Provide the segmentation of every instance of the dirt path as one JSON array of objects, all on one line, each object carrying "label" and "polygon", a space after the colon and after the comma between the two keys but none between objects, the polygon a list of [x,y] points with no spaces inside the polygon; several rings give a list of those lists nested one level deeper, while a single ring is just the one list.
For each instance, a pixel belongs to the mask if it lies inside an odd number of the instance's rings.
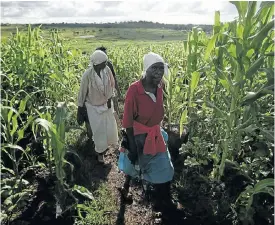
[{"label": "dirt path", "polygon": [[142,190],[141,186],[137,183],[131,184],[131,192],[133,196],[133,202],[130,206],[129,204],[125,205],[121,200],[121,196],[117,188],[122,186],[124,181],[124,176],[122,172],[120,172],[117,166],[117,158],[118,152],[114,149],[110,149],[105,159],[106,163],[111,165],[111,169],[107,177],[107,181],[108,185],[113,192],[117,201],[116,203],[119,207],[119,211],[117,215],[116,224],[118,225],[123,224],[127,225],[134,224],[141,224],[146,225],[153,224],[152,213],[152,209],[151,205],[145,202],[142,196]]},{"label": "dirt path", "polygon": [[105,161],[104,166],[96,161],[96,158],[93,150],[90,141],[84,140],[82,144],[77,147],[80,151],[77,152],[82,160],[82,162],[79,168],[76,168],[76,175],[75,173],[76,182],[92,190],[97,190],[101,183],[105,183],[108,187],[116,202],[118,210],[111,213],[112,217],[113,224],[120,225],[133,225],[131,224],[149,225],[153,224],[152,211],[151,205],[145,202],[142,197],[142,188],[137,182],[131,185],[131,192],[133,196],[133,202],[131,205],[127,204],[123,204],[120,193],[117,188],[122,187],[124,180],[124,174],[120,172],[118,168],[117,163],[119,152],[113,148],[110,148],[106,154],[104,159]]}]

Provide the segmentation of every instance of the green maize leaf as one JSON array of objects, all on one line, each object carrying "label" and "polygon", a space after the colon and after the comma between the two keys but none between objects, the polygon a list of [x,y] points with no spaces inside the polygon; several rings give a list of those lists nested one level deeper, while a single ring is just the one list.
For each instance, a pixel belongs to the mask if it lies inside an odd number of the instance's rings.
[{"label": "green maize leaf", "polygon": [[253,108],[249,105],[245,105],[244,108],[243,114],[243,118],[242,122],[243,122],[247,121],[249,117],[251,114],[251,108]]},{"label": "green maize leaf", "polygon": [[215,46],[216,40],[219,34],[215,34],[210,40],[208,43],[205,53],[204,60],[208,60],[210,55],[210,54],[214,48]]},{"label": "green maize leaf", "polygon": [[260,98],[263,98],[261,97],[271,94],[269,95],[273,95],[274,94],[273,89],[274,91],[274,85],[270,85],[270,86],[265,87],[257,92],[256,93],[254,92],[248,92],[246,96],[244,98],[242,104],[243,105],[251,104]]},{"label": "green maize leaf", "polygon": [[66,160],[64,158],[64,163],[68,164],[70,166],[71,172],[71,176],[72,174],[74,169],[74,165]]},{"label": "green maize leaf", "polygon": [[21,140],[24,136],[24,129],[20,129],[17,133],[18,135],[17,142]]},{"label": "green maize leaf", "polygon": [[65,138],[65,122],[63,122],[59,124],[57,130],[61,141],[64,142]]},{"label": "green maize leaf", "polygon": [[186,41],[182,42],[184,43],[184,51],[187,52],[188,50],[188,42]]},{"label": "green maize leaf", "polygon": [[265,56],[270,56],[274,57],[274,52],[268,52],[270,53],[265,53]]},{"label": "green maize leaf", "polygon": [[26,122],[23,127],[24,128],[22,128],[17,131],[18,139],[17,137],[17,142],[23,138],[24,137],[24,133],[27,128],[33,123],[34,119],[34,118],[31,114],[28,118],[27,124]]},{"label": "green maize leaf", "polygon": [[259,45],[260,47],[263,41],[267,36],[269,31],[274,27],[274,19],[272,20],[263,27],[257,34],[253,36],[248,38],[249,42],[250,40],[251,42],[250,46],[255,49],[259,48]]},{"label": "green maize leaf", "polygon": [[183,132],[183,126],[187,124],[187,122],[188,116],[187,118],[188,111],[189,110],[185,109],[182,114],[181,116],[180,123],[180,134],[184,133]]},{"label": "green maize leaf", "polygon": [[16,150],[18,150],[24,152],[24,150],[21,146],[17,145],[10,144],[6,144],[1,146],[4,148],[10,148]]},{"label": "green maize leaf", "polygon": [[220,11],[215,11],[214,27],[214,34],[215,34],[219,33],[221,24],[220,23]]},{"label": "green maize leaf", "polygon": [[254,49],[250,49],[249,52],[248,50],[246,56],[250,59],[254,53],[255,52]]},{"label": "green maize leaf", "polygon": [[266,129],[261,129],[262,134],[266,137],[264,138],[266,138],[272,143],[274,143],[274,131],[264,130]]},{"label": "green maize leaf", "polygon": [[267,14],[266,15],[264,22],[264,24],[267,24],[270,19],[272,19],[272,18],[274,15],[274,3],[269,9]]},{"label": "green maize leaf", "polygon": [[63,164],[66,163],[70,165],[72,170],[73,170],[73,165],[64,159],[66,151],[65,150],[65,129],[66,131],[65,125],[65,121],[67,113],[66,110],[66,103],[62,102],[58,102],[56,113],[56,115],[54,121],[56,128],[57,133],[51,133],[52,140],[51,143],[53,151],[53,155],[55,160],[56,167],[55,165],[56,175],[58,179],[62,186],[64,183],[65,173],[63,168]]},{"label": "green maize leaf", "polygon": [[230,1],[230,3],[232,3],[237,8],[239,16],[242,18],[244,18],[247,11],[248,2],[244,1]]},{"label": "green maize leaf", "polygon": [[35,123],[43,127],[47,132],[55,130],[52,123],[44,119],[38,118],[39,119],[35,119]]},{"label": "green maize leaf", "polygon": [[[5,120],[8,125],[11,121],[11,119],[14,113],[16,114],[21,121],[22,123],[22,120],[18,112],[18,111],[11,107],[7,106],[2,106],[1,108],[1,112],[2,114],[2,110],[10,109],[8,112],[8,116],[7,120]],[[4,120],[6,116],[6,113],[4,110]]]},{"label": "green maize leaf", "polygon": [[195,26],[193,29],[192,27],[193,36],[194,40],[194,44],[196,45],[198,41],[198,30]]},{"label": "green maize leaf", "polygon": [[18,96],[21,96],[19,95],[23,93],[27,96],[26,97],[29,95],[25,90],[19,90],[14,96],[11,100],[11,103],[15,102],[18,98]]},{"label": "green maize leaf", "polygon": [[[269,10],[273,16],[272,9],[274,10],[274,2],[270,1],[262,1],[256,15],[254,17],[256,18],[253,18],[261,21],[265,24],[267,23],[267,22],[271,17],[269,16],[270,14]],[[265,23],[265,21],[267,18],[268,20]]]},{"label": "green maize leaf", "polygon": [[266,84],[270,85],[274,84],[274,68],[262,68],[258,70],[261,72],[267,73],[266,74],[266,76],[268,80],[268,83]]},{"label": "green maize leaf", "polygon": [[[15,162],[17,161],[15,160],[20,161],[22,158],[24,153],[24,155],[25,155],[28,160],[29,158],[29,156],[26,149],[25,151],[21,146],[15,145],[5,145],[4,149],[5,148],[10,148],[18,151],[18,150],[22,152],[23,153],[21,157],[18,159],[12,157],[11,160],[12,160]],[[6,150],[5,152],[7,153]],[[10,155],[9,156],[10,158]]]},{"label": "green maize leaf", "polygon": [[9,158],[12,162],[16,163],[16,159],[11,155],[9,151],[8,151],[4,148],[2,146],[1,152],[2,150],[4,154],[5,153]]},{"label": "green maize leaf", "polygon": [[237,38],[241,38],[239,39],[243,40],[244,32],[244,26],[243,25],[239,23],[237,27]]},{"label": "green maize leaf", "polygon": [[23,99],[20,101],[19,110],[19,112],[20,114],[24,112],[26,107],[26,104],[28,100],[30,97],[29,95],[27,96]]},{"label": "green maize leaf", "polygon": [[253,132],[257,129],[259,128],[254,124],[252,124],[246,127],[241,129],[240,131],[241,131],[248,134],[253,134]]},{"label": "green maize leaf", "polygon": [[[1,167],[1,171],[2,173],[6,171],[7,172],[14,176],[15,176],[15,172],[13,170],[3,166],[2,164]],[[4,189],[3,185],[2,188],[1,186],[2,190]],[[12,189],[10,188],[12,187],[8,188],[8,189]]]},{"label": "green maize leaf", "polygon": [[274,189],[272,188],[264,188],[258,191],[254,191],[253,194],[253,195],[261,193],[266,193],[272,196],[273,198],[274,196]]},{"label": "green maize leaf", "polygon": [[230,52],[230,56],[236,58],[237,58],[236,51],[237,53],[236,49],[236,45],[231,44],[227,51],[229,54]]},{"label": "green maize leaf", "polygon": [[255,1],[250,1],[248,4],[248,9],[247,14],[245,20],[245,24],[243,38],[246,39],[247,39],[251,30],[252,24],[252,19],[255,14],[256,10],[257,2]]},{"label": "green maize leaf", "polygon": [[[263,42],[260,50],[258,50],[262,53],[261,54],[265,55],[267,53],[271,53],[269,52],[274,51],[274,41],[269,37],[271,36],[269,36],[265,38]],[[269,55],[272,56],[272,55],[273,54]]]},{"label": "green maize leaf", "polygon": [[207,106],[214,109],[218,112],[218,115],[222,118],[228,119],[227,118],[227,116],[225,112],[224,112],[213,103],[209,102],[211,101],[206,101]]},{"label": "green maize leaf", "polygon": [[[243,50],[243,48],[242,44],[241,44],[238,42],[236,42],[236,56],[239,57],[240,57]],[[238,61],[240,62],[239,59]]]},{"label": "green maize leaf", "polygon": [[274,6],[274,1],[262,1],[260,5],[259,11],[264,8],[272,8],[270,7]]},{"label": "green maize leaf", "polygon": [[219,79],[219,81],[228,92],[230,92],[230,87],[228,81],[223,79]]},{"label": "green maize leaf", "polygon": [[225,95],[221,95],[221,97],[225,103],[227,107],[228,106],[229,108],[230,105],[229,100]]},{"label": "green maize leaf", "polygon": [[80,219],[83,220],[85,219],[83,215],[82,216],[82,211],[89,212],[89,213],[92,212],[92,209],[89,207],[83,204],[77,204],[76,209],[77,207],[77,214]]},{"label": "green maize leaf", "polygon": [[9,124],[11,120],[13,113],[15,113],[21,121],[22,123],[22,120],[18,112],[18,111],[11,107],[7,106],[2,106],[1,104],[1,114],[2,114],[4,119],[7,125],[8,124]]},{"label": "green maize leaf", "polygon": [[67,150],[66,152],[74,155],[82,162],[82,161],[78,154],[74,151]]},{"label": "green maize leaf", "polygon": [[223,72],[223,70],[222,72],[219,68],[215,68],[215,71],[218,78],[222,80],[225,80],[226,78]]},{"label": "green maize leaf", "polygon": [[[7,198],[3,203],[5,206],[9,206],[13,204],[13,203],[11,198]],[[15,206],[14,205],[14,207],[15,207]],[[10,211],[10,210],[9,209],[9,211]]]},{"label": "green maize leaf", "polygon": [[256,60],[250,67],[247,71],[246,74],[247,78],[250,79],[251,79],[254,74],[258,71],[263,64],[264,62],[264,57],[262,56]]},{"label": "green maize leaf", "polygon": [[252,121],[253,117],[251,115],[245,122],[239,125],[235,128],[234,127],[234,132],[238,132],[237,131],[246,129],[249,125],[250,126],[253,121],[253,119]]},{"label": "green maize leaf", "polygon": [[191,75],[191,80],[190,89],[191,87],[190,92],[191,92],[190,94],[191,96],[189,97],[193,96],[194,91],[198,85],[200,77],[200,73],[198,72],[193,72]]},{"label": "green maize leaf", "polygon": [[262,180],[257,183],[254,188],[255,193],[256,192],[261,190],[267,187],[274,187],[274,179],[272,178],[268,178],[263,180]]},{"label": "green maize leaf", "polygon": [[64,156],[65,155],[64,150],[64,144],[59,138],[58,133],[54,134],[55,133],[51,133],[52,141],[51,141],[54,154],[55,159],[60,160],[58,159],[62,160],[62,156]]},{"label": "green maize leaf", "polygon": [[14,115],[12,118],[12,131],[11,129],[10,134],[12,137],[18,128],[17,115]]},{"label": "green maize leaf", "polygon": [[89,199],[90,200],[94,200],[93,194],[86,188],[82,186],[76,185],[74,185],[73,190],[74,191],[75,191],[81,195]]},{"label": "green maize leaf", "polygon": [[257,2],[255,1],[250,1],[248,4],[248,9],[246,17],[246,26],[247,26],[251,25],[252,19],[256,12],[257,4]]}]

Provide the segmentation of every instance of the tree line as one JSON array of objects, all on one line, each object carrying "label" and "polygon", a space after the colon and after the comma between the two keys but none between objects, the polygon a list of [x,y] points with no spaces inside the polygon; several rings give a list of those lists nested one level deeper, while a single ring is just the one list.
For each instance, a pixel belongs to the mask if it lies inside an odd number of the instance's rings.
[{"label": "tree line", "polygon": [[[155,22],[157,23],[145,21],[128,21],[126,22],[104,23],[59,23],[43,24],[42,23],[42,27],[53,28],[88,28],[92,27],[99,28],[134,28],[155,29],[163,29],[180,30],[184,30],[188,31],[192,30],[192,28],[196,26],[208,33],[212,32],[213,27],[212,25],[200,24],[199,25],[195,24],[167,24],[161,23]],[[1,26],[9,26],[9,24],[1,24]],[[33,24],[33,26],[40,26],[41,24]]]}]

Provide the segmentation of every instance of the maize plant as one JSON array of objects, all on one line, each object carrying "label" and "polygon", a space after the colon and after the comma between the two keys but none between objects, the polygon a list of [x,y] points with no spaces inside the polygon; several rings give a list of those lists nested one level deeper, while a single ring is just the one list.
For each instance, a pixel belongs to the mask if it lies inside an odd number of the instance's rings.
[{"label": "maize plant", "polygon": [[[219,12],[216,12],[213,34],[207,46],[206,60],[212,52],[212,66],[213,70],[212,75],[216,77],[216,84],[215,91],[223,91],[223,97],[216,95],[210,97],[214,100],[212,102],[209,98],[208,106],[213,108],[216,116],[220,119],[221,129],[220,138],[218,142],[219,146],[222,150],[220,163],[217,175],[219,179],[223,174],[225,162],[226,159],[233,160],[236,153],[240,151],[241,136],[245,133],[259,129],[266,138],[271,139],[272,133],[261,126],[257,118],[259,111],[254,111],[257,104],[257,100],[267,95],[272,95],[274,88],[274,78],[270,72],[274,67],[274,61],[270,59],[270,52],[274,51],[274,44],[272,40],[274,33],[272,30],[274,23],[272,17],[274,9],[274,5],[263,2],[256,13],[256,6],[257,2],[232,2],[237,8],[240,16],[236,21],[222,25],[219,20]],[[265,80],[260,87],[258,80]]]},{"label": "maize plant", "polygon": [[241,208],[240,220],[242,221],[244,225],[253,224],[254,224],[253,218],[254,212],[252,204],[253,204],[253,200],[255,195],[262,193],[266,193],[274,197],[274,179],[269,178],[260,181],[253,186],[248,186],[245,191],[243,191],[237,199],[236,202],[240,204]]}]

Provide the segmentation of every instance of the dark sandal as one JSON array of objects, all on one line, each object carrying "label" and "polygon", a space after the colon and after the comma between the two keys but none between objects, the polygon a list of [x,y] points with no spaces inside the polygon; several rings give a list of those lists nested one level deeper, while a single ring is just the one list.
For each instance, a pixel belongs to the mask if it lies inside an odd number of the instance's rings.
[{"label": "dark sandal", "polygon": [[160,212],[154,212],[153,216],[154,220],[154,224],[162,224],[162,213]]},{"label": "dark sandal", "polygon": [[123,200],[129,204],[132,204],[133,200],[133,198],[132,194],[130,194],[124,187],[120,188],[122,187],[118,188],[118,189],[122,196]]}]

